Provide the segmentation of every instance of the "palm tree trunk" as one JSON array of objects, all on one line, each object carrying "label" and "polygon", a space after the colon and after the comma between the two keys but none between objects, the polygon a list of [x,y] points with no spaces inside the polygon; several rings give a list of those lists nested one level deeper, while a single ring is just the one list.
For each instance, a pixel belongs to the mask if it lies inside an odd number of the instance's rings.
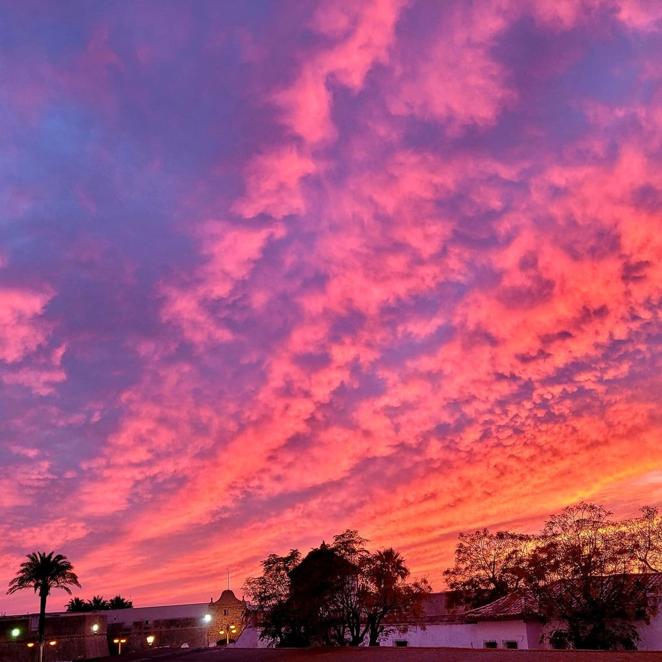
[{"label": "palm tree trunk", "polygon": [[46,603],[48,592],[47,588],[43,587],[40,590],[40,609],[38,629],[39,641],[39,662],[43,662],[43,657],[45,634],[45,625]]}]

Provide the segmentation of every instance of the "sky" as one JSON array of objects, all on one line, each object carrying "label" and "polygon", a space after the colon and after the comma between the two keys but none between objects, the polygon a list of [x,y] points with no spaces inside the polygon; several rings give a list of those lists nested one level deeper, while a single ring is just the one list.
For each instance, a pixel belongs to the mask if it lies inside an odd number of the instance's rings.
[{"label": "sky", "polygon": [[[268,553],[310,548],[348,528],[358,529],[374,548],[393,545],[404,554],[415,578],[426,576],[438,591],[459,531],[481,527],[535,530],[548,514],[583,499],[600,502],[623,518],[662,501],[662,320],[662,3],[631,0],[437,2],[433,0],[154,2],[14,2],[2,2],[0,52],[0,585],[6,585],[26,552],[53,549],[70,557],[83,585],[77,596],[122,594],[140,605],[206,601],[226,587],[226,571],[236,592]],[[0,613],[38,609],[33,594],[6,596],[1,592]],[[68,596],[61,591],[50,598],[50,608],[61,608]]]}]

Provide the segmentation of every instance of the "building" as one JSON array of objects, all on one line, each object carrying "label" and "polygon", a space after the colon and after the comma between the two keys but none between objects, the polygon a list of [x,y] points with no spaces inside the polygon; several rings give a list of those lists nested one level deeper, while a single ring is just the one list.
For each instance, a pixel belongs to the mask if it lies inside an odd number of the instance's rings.
[{"label": "building", "polygon": [[[457,604],[454,594],[447,591],[425,595],[420,616],[402,621],[389,623],[379,645],[386,646],[517,649],[543,649],[551,647],[545,635],[554,627],[555,623],[546,623],[544,618],[538,613],[537,606],[531,595],[524,592],[513,593],[477,609],[465,610]],[[640,637],[638,649],[644,651],[662,651],[662,575],[651,575],[651,588],[650,599],[659,605],[650,622],[640,621],[633,622]],[[260,639],[257,627],[247,627],[237,642],[238,646],[251,647],[268,645]]]},{"label": "building", "polygon": [[203,647],[208,645],[209,607],[207,603],[132,608],[97,612],[107,621],[109,651],[114,654],[118,652],[121,644],[122,651],[129,652],[144,650],[149,648],[165,646],[177,648],[184,647]]},{"label": "building", "polygon": [[226,589],[221,594],[218,600],[205,603],[124,609],[99,612],[107,617],[110,649],[114,652],[122,642],[124,651],[136,651],[158,646],[198,648],[235,642],[244,629],[244,616],[246,612],[246,603],[236,597],[232,590]]},{"label": "building", "polygon": [[[136,652],[154,647],[193,648],[220,645],[254,648],[266,647],[256,626],[247,622],[248,605],[230,590],[224,590],[218,599],[203,603],[122,609],[78,614],[63,613],[47,615],[45,661],[90,659],[119,652]],[[477,609],[466,610],[458,604],[456,595],[448,592],[426,594],[420,613],[414,617],[390,623],[380,643],[385,646],[520,649],[550,648],[544,634],[555,624],[547,623],[537,612],[536,605],[531,596],[521,592],[513,593]],[[35,662],[37,658],[37,637],[38,615],[0,617],[0,662]],[[662,651],[662,609],[658,609],[649,622],[634,622],[640,636],[639,649],[646,651]],[[651,576],[651,599],[662,607],[662,574]]]},{"label": "building", "polygon": [[[46,614],[46,630],[45,661],[93,659],[111,654],[135,652],[155,647],[198,648],[219,644],[234,643],[244,629],[245,602],[237,598],[231,590],[224,590],[218,600],[204,603],[133,608],[92,612]],[[38,614],[0,617],[0,662],[35,662],[38,658]]]},{"label": "building", "polygon": [[246,601],[238,599],[230,589],[225,589],[217,601],[211,601],[208,607],[210,617],[208,633],[210,643],[214,642],[220,645],[235,643],[244,629],[246,612]]},{"label": "building", "polygon": [[[82,660],[108,655],[108,642],[106,620],[103,616],[95,613],[48,614],[45,623],[45,639],[44,662],[53,662],[57,660]],[[0,617],[0,662],[35,662],[38,658],[38,622],[39,618],[36,613],[23,616],[10,616]]]}]

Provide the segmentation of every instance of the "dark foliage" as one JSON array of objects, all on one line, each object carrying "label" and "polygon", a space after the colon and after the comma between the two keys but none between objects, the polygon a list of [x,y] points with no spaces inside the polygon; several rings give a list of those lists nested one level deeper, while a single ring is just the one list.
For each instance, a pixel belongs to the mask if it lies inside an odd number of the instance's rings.
[{"label": "dark foliage", "polygon": [[461,533],[455,553],[455,565],[443,573],[450,589],[456,592],[457,599],[471,607],[477,607],[486,604],[504,596],[520,587],[522,580],[521,574],[517,570],[521,565],[530,536],[502,531],[491,533],[486,528],[469,533]]},{"label": "dark foliage", "polygon": [[10,581],[7,593],[11,594],[23,589],[33,589],[35,593],[39,593],[40,601],[40,608],[38,630],[40,649],[40,656],[43,655],[46,605],[48,596],[53,589],[61,589],[71,594],[71,586],[81,587],[77,576],[73,571],[73,566],[66,557],[52,551],[48,553],[42,552],[35,552],[27,555],[27,561],[22,563],[16,576]]},{"label": "dark foliage", "polygon": [[65,608],[69,612],[87,612],[108,610],[132,608],[133,603],[119,595],[117,595],[109,600],[97,595],[88,600],[83,600],[77,597],[70,599]]},{"label": "dark foliage", "polygon": [[342,645],[359,646],[367,637],[374,645],[386,628],[385,619],[401,610],[414,613],[420,603],[420,597],[430,589],[425,582],[407,583],[409,572],[401,556],[392,549],[370,553],[365,546],[365,541],[354,531],[347,531],[335,537],[332,544],[323,543],[302,558],[296,549],[283,557],[272,555],[263,562],[263,576],[247,580],[246,590],[257,612],[257,617],[262,629],[262,637],[277,646]]},{"label": "dark foliage", "polygon": [[455,566],[444,573],[450,587],[464,595],[464,601],[473,606],[484,604],[518,589],[526,591],[534,598],[539,614],[549,622],[547,636],[553,646],[560,648],[593,649],[636,649],[639,636],[632,621],[649,619],[655,606],[650,599],[652,576],[649,572],[657,569],[662,549],[660,519],[655,509],[643,508],[641,518],[618,522],[611,520],[611,514],[601,506],[582,502],[550,517],[539,535],[524,536],[507,532],[491,533],[485,529],[461,535],[456,551]]}]

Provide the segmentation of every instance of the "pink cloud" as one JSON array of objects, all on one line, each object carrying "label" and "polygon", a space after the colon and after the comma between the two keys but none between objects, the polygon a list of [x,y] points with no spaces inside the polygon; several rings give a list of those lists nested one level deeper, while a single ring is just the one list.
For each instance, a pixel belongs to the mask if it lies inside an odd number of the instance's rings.
[{"label": "pink cloud", "polygon": [[[659,28],[657,13],[642,3],[493,2],[477,8],[462,3],[428,4],[413,2],[323,3],[283,38],[281,26],[202,29],[193,12],[171,26],[148,13],[138,22],[156,36],[141,43],[106,26],[85,33],[77,53],[62,54],[72,71],[58,74],[67,98],[105,139],[91,151],[104,171],[104,186],[87,180],[72,188],[82,220],[62,234],[63,262],[35,257],[29,269],[53,276],[53,290],[5,284],[0,289],[0,380],[14,411],[5,438],[13,478],[0,480],[0,493],[14,533],[0,548],[0,559],[16,564],[19,548],[50,542],[69,549],[89,592],[130,594],[140,603],[207,600],[229,564],[237,587],[267,553],[316,544],[346,527],[358,528],[377,545],[398,544],[418,577],[427,573],[437,589],[459,530],[480,526],[534,528],[548,513],[583,498],[601,500],[625,515],[659,498],[659,305],[662,300],[662,239],[659,231],[661,83],[650,38]],[[9,197],[15,215],[33,228],[33,245],[49,243],[28,188],[17,187]],[[238,125],[239,139],[217,142],[219,109]],[[240,96],[214,96],[224,74],[243,83]],[[202,55],[188,61],[190,31],[204,33]],[[9,244],[3,275],[27,254]],[[236,47],[241,68],[225,71],[227,55]],[[25,103],[47,104],[25,82]],[[204,111],[192,120],[191,88]],[[165,135],[175,124],[182,129],[182,141]],[[179,89],[170,67],[192,86]],[[151,557],[156,546],[164,552],[157,567]],[[187,111],[176,111],[180,92]]]},{"label": "pink cloud", "polygon": [[48,335],[48,325],[40,319],[46,305],[53,295],[49,293],[43,293],[17,288],[5,288],[0,288],[0,360],[9,363],[15,363],[44,343]]}]

